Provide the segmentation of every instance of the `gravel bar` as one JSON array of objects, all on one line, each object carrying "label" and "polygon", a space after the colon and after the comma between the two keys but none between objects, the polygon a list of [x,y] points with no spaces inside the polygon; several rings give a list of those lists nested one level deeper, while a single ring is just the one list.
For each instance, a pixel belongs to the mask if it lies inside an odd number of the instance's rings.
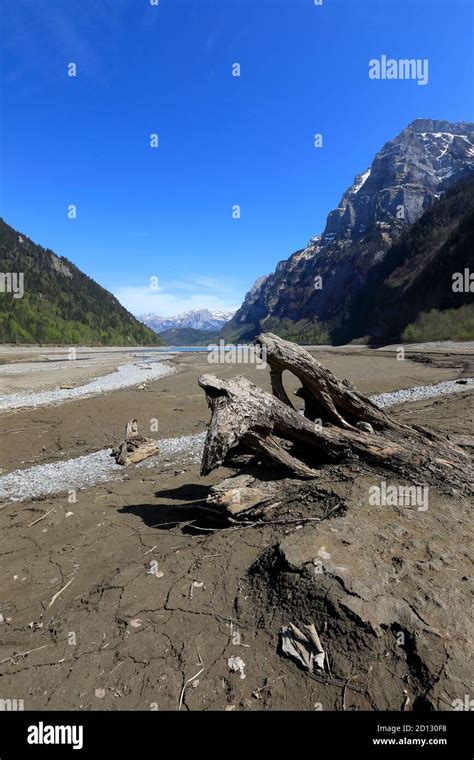
[{"label": "gravel bar", "polygon": [[[116,478],[119,471],[126,472],[124,468],[116,464],[110,455],[111,449],[106,449],[65,461],[39,465],[23,470],[17,470],[0,477],[0,499],[9,502],[17,501],[65,492],[72,488],[81,489]],[[134,467],[151,469],[157,465],[182,467],[200,463],[206,432],[195,435],[170,438],[159,441],[160,451],[158,455],[140,463]],[[473,387],[474,379],[469,377],[466,383],[460,384],[453,380],[440,383],[370,396],[371,400],[382,408],[402,403],[413,402],[447,394],[456,393]]]},{"label": "gravel bar", "polygon": [[[130,469],[117,464],[112,456],[110,448],[64,461],[38,465],[24,470],[17,470],[0,477],[0,500],[14,502],[61,493],[67,493],[69,489],[79,490],[120,477],[120,474],[126,474]],[[189,465],[199,463],[201,458],[206,433],[201,433],[196,435],[159,440],[160,451],[158,455],[135,465],[136,468],[146,468],[151,469],[157,465]]]},{"label": "gravel bar", "polygon": [[174,372],[174,368],[169,364],[164,363],[160,358],[150,363],[137,363],[121,365],[115,372],[97,378],[83,385],[70,389],[62,389],[58,388],[50,391],[30,392],[19,392],[10,394],[0,395],[0,411],[22,408],[43,406],[62,403],[66,401],[100,394],[106,392],[117,390],[145,382],[150,382]]},{"label": "gravel bar", "polygon": [[437,384],[422,386],[374,395],[369,397],[378,406],[382,408],[402,403],[413,402],[427,399],[446,394],[461,392],[473,387],[474,378],[467,378],[461,382],[456,380],[452,380],[441,382]]}]

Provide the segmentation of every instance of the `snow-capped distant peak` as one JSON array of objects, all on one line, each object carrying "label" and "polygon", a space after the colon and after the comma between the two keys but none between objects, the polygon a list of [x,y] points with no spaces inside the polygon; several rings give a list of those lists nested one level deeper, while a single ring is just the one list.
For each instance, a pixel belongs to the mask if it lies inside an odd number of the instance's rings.
[{"label": "snow-capped distant peak", "polygon": [[138,318],[156,332],[160,333],[170,329],[188,328],[212,331],[221,329],[234,315],[233,311],[214,310],[202,309],[196,309],[170,317],[162,317],[151,313],[143,315]]}]

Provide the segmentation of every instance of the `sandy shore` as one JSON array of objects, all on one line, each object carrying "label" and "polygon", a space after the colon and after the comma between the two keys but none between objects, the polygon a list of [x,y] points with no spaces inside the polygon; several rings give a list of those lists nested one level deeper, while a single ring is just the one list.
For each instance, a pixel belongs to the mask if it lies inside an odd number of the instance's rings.
[{"label": "sandy shore", "polygon": [[[170,353],[137,348],[132,350],[107,348],[101,349],[68,349],[62,348],[43,350],[38,348],[10,349],[0,346],[0,405],[5,396],[30,397],[30,401],[23,405],[34,406],[34,395],[38,396],[39,406],[43,403],[60,402],[74,396],[74,394],[60,393],[61,389],[74,391],[99,379],[114,375],[135,365],[140,369],[159,358],[163,361],[170,357]],[[112,383],[103,390],[112,390],[141,382],[144,378],[139,377],[141,373],[137,371],[131,378],[124,377],[122,382]],[[41,395],[45,396],[49,393],[54,393],[58,397],[41,402]],[[89,392],[82,395],[94,395],[94,388]],[[14,399],[11,397],[9,406],[12,407]],[[8,407],[4,400],[4,408]]]},{"label": "sandy shore", "polygon": [[[188,688],[183,709],[312,709],[319,699],[339,710],[341,695],[303,676],[277,653],[277,634],[268,617],[262,629],[255,620],[255,601],[248,587],[248,571],[262,554],[295,530],[269,525],[244,531],[216,530],[204,521],[200,531],[185,526],[202,510],[209,487],[231,473],[226,468],[200,479],[198,462],[185,445],[167,443],[203,433],[210,414],[196,381],[199,374],[210,372],[226,378],[240,373],[269,390],[268,372],[250,365],[209,365],[205,353],[168,356],[175,373],[149,380],[144,391],[134,385],[30,408],[6,409],[0,413],[2,474],[51,464],[50,478],[55,480],[54,463],[85,457],[95,475],[103,459],[89,457],[121,441],[126,420],[136,416],[142,433],[163,440],[161,456],[149,463],[117,471],[117,477],[93,484],[85,479],[80,490],[69,493],[74,476],[63,471],[64,490],[57,494],[31,496],[21,493],[22,502],[0,504],[3,561],[0,572],[0,648],[1,698],[25,696],[25,709],[149,709],[154,702],[162,709],[176,709],[184,681],[196,670],[196,645],[207,668],[197,685]],[[405,361],[397,360],[396,347],[372,350],[361,347],[316,350],[317,358],[341,377],[347,377],[364,394],[380,394],[461,379],[474,356],[473,346],[439,346],[407,349]],[[69,362],[59,350],[0,351],[2,394],[52,392],[60,385],[80,386],[144,359],[135,351],[78,351],[84,362]],[[473,434],[472,387],[459,384],[457,393],[395,406],[394,414],[404,421],[426,425],[442,432]],[[227,661],[231,655],[241,655],[248,667],[245,681],[229,675]],[[357,503],[364,478],[355,486],[338,485],[348,505]],[[262,700],[252,697],[252,693],[274,678],[278,679]],[[297,389],[297,381],[284,373],[288,392]],[[363,708],[363,700],[346,694],[346,699]],[[300,535],[311,536],[314,529],[306,525]],[[158,419],[158,434],[149,430]],[[18,653],[35,650],[23,659]],[[61,360],[39,359],[48,355]]]}]

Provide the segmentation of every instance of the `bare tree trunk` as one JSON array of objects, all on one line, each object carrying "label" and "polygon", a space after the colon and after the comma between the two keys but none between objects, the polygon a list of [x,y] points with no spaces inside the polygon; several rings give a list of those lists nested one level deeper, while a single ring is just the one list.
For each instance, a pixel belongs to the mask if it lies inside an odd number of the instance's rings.
[{"label": "bare tree trunk", "polygon": [[360,394],[346,381],[340,382],[333,373],[322,365],[304,349],[296,344],[284,340],[270,333],[259,335],[255,344],[260,348],[261,354],[270,367],[273,393],[282,401],[291,405],[284,390],[281,377],[284,370],[289,370],[298,377],[302,385],[301,397],[305,399],[305,415],[310,419],[320,418],[348,430],[358,422],[368,422],[376,429],[399,427],[396,422],[366,397]]},{"label": "bare tree trunk", "polygon": [[[212,415],[203,453],[201,472],[205,475],[223,463],[228,455],[237,447],[269,460],[300,478],[317,477],[320,466],[326,462],[361,460],[370,465],[384,468],[430,482],[445,481],[462,486],[467,484],[472,473],[470,461],[465,452],[441,436],[420,427],[401,425],[347,383],[341,382],[304,349],[270,334],[263,334],[256,340],[270,367],[273,396],[241,376],[225,381],[209,374],[199,377],[199,384],[205,391]],[[306,415],[299,414],[293,407],[283,387],[281,375],[286,368],[291,371],[301,380]],[[313,422],[319,416],[323,424]]]}]

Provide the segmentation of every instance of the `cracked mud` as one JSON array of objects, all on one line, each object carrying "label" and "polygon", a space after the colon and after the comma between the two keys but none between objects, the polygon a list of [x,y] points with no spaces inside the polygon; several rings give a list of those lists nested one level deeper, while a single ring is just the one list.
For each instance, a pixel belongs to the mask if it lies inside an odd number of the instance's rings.
[{"label": "cracked mud", "polygon": [[[470,692],[472,645],[470,617],[469,501],[465,494],[431,490],[428,509],[368,505],[368,489],[382,477],[366,468],[326,467],[317,483],[305,486],[284,478],[274,523],[235,527],[209,514],[205,502],[210,487],[234,472],[226,467],[202,479],[196,462],[181,463],[180,453],[146,467],[126,468],[121,479],[84,488],[71,496],[67,492],[0,506],[0,698],[24,699],[25,709],[144,710],[177,710],[182,697],[182,710],[342,709],[450,709],[453,700]],[[147,391],[123,390],[54,407],[21,411],[1,416],[4,472],[65,457],[80,456],[113,443],[120,435],[123,421],[136,414],[142,424],[157,415],[161,438],[197,434],[210,416],[195,381],[206,358],[176,358],[177,375],[154,382]],[[380,393],[456,377],[460,360],[425,363],[397,362],[386,352],[360,352],[355,356],[335,351],[322,360],[366,392]],[[454,395],[397,406],[394,416],[450,434],[472,434],[472,390],[466,389]],[[289,623],[315,623],[329,660],[330,674],[309,674],[279,652],[279,630]],[[245,661],[245,679],[227,667],[231,656]],[[241,366],[236,370],[265,385],[266,374]],[[223,376],[235,375],[235,367],[222,367]],[[27,438],[12,431],[28,427]],[[321,522],[305,522],[305,518],[321,518]]]}]

